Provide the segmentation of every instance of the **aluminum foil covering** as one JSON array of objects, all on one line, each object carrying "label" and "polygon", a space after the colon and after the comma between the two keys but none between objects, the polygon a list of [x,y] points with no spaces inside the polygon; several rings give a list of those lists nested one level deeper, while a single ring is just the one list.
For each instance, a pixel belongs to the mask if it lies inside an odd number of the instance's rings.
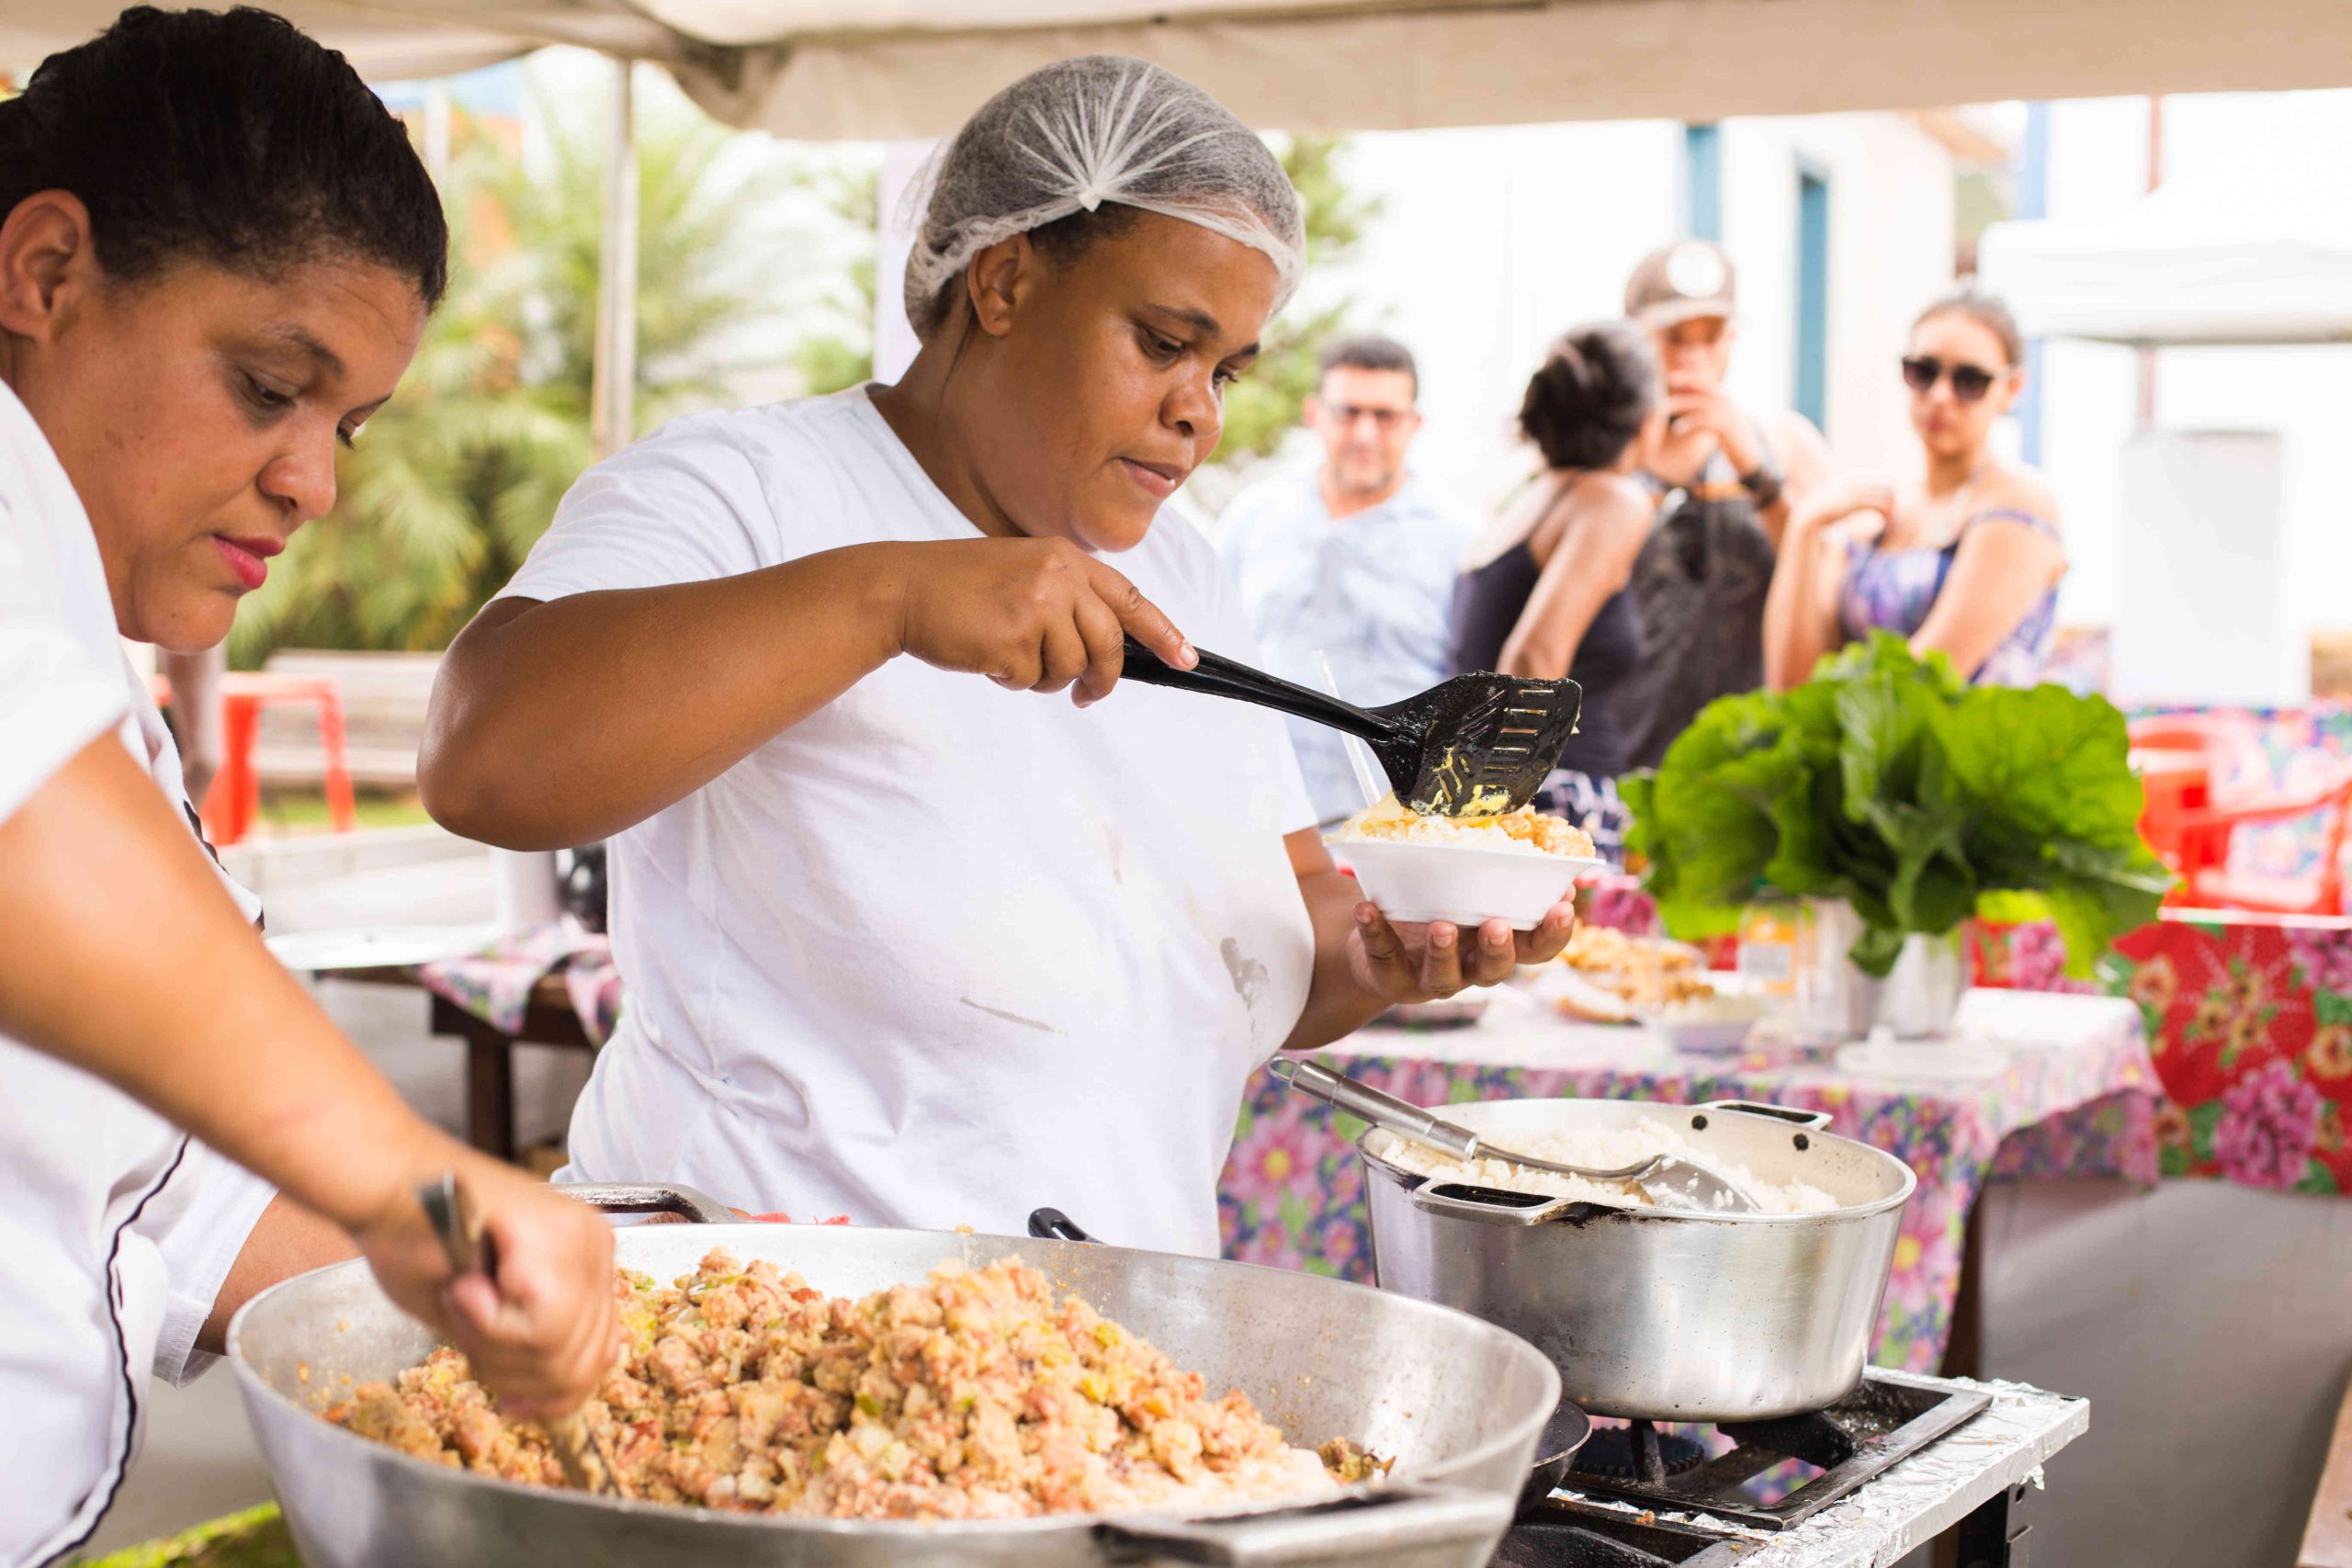
[{"label": "aluminum foil covering", "polygon": [[[1778,1533],[1757,1530],[1705,1514],[1657,1513],[1657,1519],[1713,1530],[1728,1539],[1754,1541],[1754,1550],[1741,1557],[1742,1568],[1890,1568],[1906,1553],[1940,1534],[2003,1489],[2023,1483],[2041,1488],[2043,1461],[2088,1429],[2088,1403],[2011,1382],[1930,1378],[1882,1371],[1889,1381],[1943,1392],[1979,1391],[1993,1394],[1994,1404],[1975,1419],[1903,1461],[1792,1530]],[[1589,1506],[1640,1515],[1647,1510],[1569,1493]]]}]

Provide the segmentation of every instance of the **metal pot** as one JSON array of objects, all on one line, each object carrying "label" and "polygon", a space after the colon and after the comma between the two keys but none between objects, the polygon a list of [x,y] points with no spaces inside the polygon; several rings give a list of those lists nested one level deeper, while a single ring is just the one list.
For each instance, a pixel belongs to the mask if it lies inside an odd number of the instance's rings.
[{"label": "metal pot", "polygon": [[1513,1132],[1625,1128],[1662,1115],[1683,1118],[1695,1145],[1773,1182],[1802,1179],[1840,1200],[1838,1210],[1805,1213],[1701,1213],[1601,1206],[1574,1200],[1433,1181],[1370,1152],[1371,1131],[1357,1145],[1367,1178],[1375,1277],[1385,1289],[1470,1311],[1526,1337],[1558,1367],[1566,1398],[1596,1415],[1694,1422],[1752,1421],[1826,1407],[1860,1382],[1914,1174],[1892,1155],[1825,1132],[1826,1115],[1727,1100],[1690,1107],[1608,1100],[1521,1100],[1448,1106],[1449,1118],[1509,1147]]},{"label": "metal pot", "polygon": [[[325,1424],[315,1411],[356,1382],[390,1377],[424,1358],[434,1337],[390,1304],[360,1262],[339,1264],[276,1286],[245,1305],[230,1325],[228,1353],[295,1541],[310,1568],[454,1568],[653,1563],[664,1568],[976,1563],[1035,1568],[1173,1558],[1193,1562],[1374,1563],[1404,1568],[1476,1568],[1493,1552],[1560,1393],[1556,1372],[1537,1350],[1485,1322],[1425,1303],[1309,1275],[1071,1242],[897,1230],[716,1224],[631,1225],[617,1235],[619,1262],[665,1279],[688,1272],[714,1247],[797,1270],[830,1293],[857,1293],[922,1278],[934,1266],[1018,1258],[1204,1376],[1212,1387],[1238,1386],[1298,1442],[1345,1435],[1396,1461],[1395,1482],[1318,1505],[1243,1509],[1191,1519],[1065,1516],[1012,1521],[924,1523],[788,1519],[717,1513],[521,1485],[425,1462]],[[699,1194],[682,1192],[686,1206],[727,1217]]]}]

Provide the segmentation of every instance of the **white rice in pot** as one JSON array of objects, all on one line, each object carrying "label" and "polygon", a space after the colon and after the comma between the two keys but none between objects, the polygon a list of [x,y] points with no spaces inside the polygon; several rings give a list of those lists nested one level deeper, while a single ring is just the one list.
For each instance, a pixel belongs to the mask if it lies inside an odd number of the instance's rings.
[{"label": "white rice in pot", "polygon": [[[1599,1168],[1618,1168],[1666,1154],[1684,1158],[1720,1176],[1751,1196],[1764,1213],[1797,1213],[1826,1211],[1843,1206],[1829,1194],[1803,1181],[1770,1182],[1711,1148],[1702,1148],[1663,1118],[1646,1118],[1624,1128],[1565,1128],[1552,1131],[1515,1129],[1501,1136],[1514,1152],[1546,1160]],[[1627,1207],[1660,1208],[1645,1194],[1627,1184],[1597,1181],[1525,1168],[1492,1157],[1464,1161],[1375,1128],[1365,1145],[1371,1153],[1398,1168],[1440,1180]]]}]

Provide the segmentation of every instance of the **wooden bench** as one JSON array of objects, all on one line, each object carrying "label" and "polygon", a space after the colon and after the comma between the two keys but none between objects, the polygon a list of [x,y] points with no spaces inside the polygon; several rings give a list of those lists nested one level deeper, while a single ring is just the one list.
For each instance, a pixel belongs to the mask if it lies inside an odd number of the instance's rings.
[{"label": "wooden bench", "polygon": [[[351,776],[356,784],[396,790],[414,788],[417,761],[432,685],[441,659],[440,653],[393,653],[284,650],[269,656],[264,669],[271,674],[331,677],[339,687],[346,733],[345,747]],[[270,783],[318,784],[323,781],[322,761],[314,720],[299,709],[272,709],[264,714],[253,761],[257,776]]]}]

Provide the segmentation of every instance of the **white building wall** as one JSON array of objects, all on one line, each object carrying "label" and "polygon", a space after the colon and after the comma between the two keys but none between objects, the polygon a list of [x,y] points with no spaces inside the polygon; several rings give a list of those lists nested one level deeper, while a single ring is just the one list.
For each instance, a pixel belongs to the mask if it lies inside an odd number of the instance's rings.
[{"label": "white building wall", "polygon": [[1759,405],[1787,405],[1794,376],[1797,185],[1801,168],[1826,175],[1830,187],[1831,268],[1826,434],[1841,466],[1902,472],[1917,462],[1897,367],[1910,322],[1924,304],[1951,287],[1955,249],[1953,169],[1942,146],[1899,115],[1858,114],[1732,121],[1726,128],[1724,242],[1743,271],[1744,320],[1733,378],[1742,396]]},{"label": "white building wall", "polygon": [[[2352,419],[2352,346],[2166,350],[2158,354],[2156,414],[2160,427],[2279,431],[2285,441],[2284,505],[2289,520],[2293,598],[2279,605],[2220,606],[2209,631],[2224,635],[2233,615],[2278,615],[2315,626],[2352,626],[2352,490],[2341,479],[2345,430]],[[2132,547],[2132,528],[2120,502],[2121,452],[2137,419],[2137,355],[2120,347],[2056,342],[2045,349],[2044,459],[2064,512],[2073,569],[2062,592],[2061,617],[2075,624],[2108,624],[2115,616],[2120,560]],[[2281,129],[2312,146],[2352,138],[2352,92],[2276,95],[2206,95],[2168,98],[2165,113],[2165,174],[2173,177],[2226,165]],[[2146,188],[2146,99],[2071,101],[2052,107],[2050,217],[2094,220],[2123,210]]]}]

